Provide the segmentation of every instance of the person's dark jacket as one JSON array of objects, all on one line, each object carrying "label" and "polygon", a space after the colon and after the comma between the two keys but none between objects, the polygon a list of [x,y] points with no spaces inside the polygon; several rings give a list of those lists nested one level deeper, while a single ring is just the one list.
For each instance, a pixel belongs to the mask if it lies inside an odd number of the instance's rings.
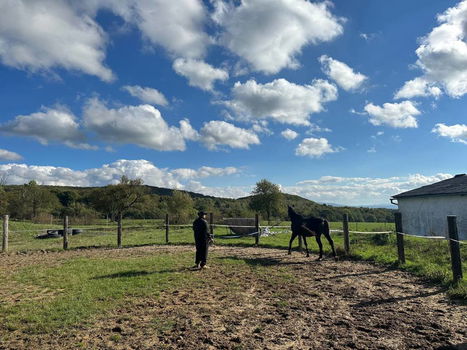
[{"label": "person's dark jacket", "polygon": [[193,223],[193,232],[194,230],[195,241],[200,242],[206,242],[210,240],[209,228],[208,225],[207,221],[202,218],[197,218]]}]

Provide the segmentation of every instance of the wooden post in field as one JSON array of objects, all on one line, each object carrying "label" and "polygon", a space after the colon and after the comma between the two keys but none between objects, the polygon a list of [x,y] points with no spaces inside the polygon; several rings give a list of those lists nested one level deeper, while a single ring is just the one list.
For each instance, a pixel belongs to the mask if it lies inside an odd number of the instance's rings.
[{"label": "wooden post in field", "polygon": [[166,214],[165,223],[165,237],[166,243],[169,243],[169,214]]},{"label": "wooden post in field", "polygon": [[214,233],[213,218],[213,214],[212,211],[209,215],[210,231],[211,238],[212,237],[214,237]]},{"label": "wooden post in field", "polygon": [[68,227],[69,225],[68,216],[64,216],[63,225],[63,249],[66,250],[68,249]]},{"label": "wooden post in field", "polygon": [[398,260],[400,264],[404,264],[406,262],[405,261],[404,240],[402,222],[402,215],[400,212],[396,212],[395,214],[394,212],[395,220],[395,227],[397,238],[398,259]]},{"label": "wooden post in field", "polygon": [[450,239],[449,243],[450,249],[452,270],[453,276],[453,281],[456,283],[463,278],[462,270],[462,266],[459,241],[457,224],[456,220],[456,216],[447,216],[448,224],[449,239]]},{"label": "wooden post in field", "polygon": [[256,212],[255,217],[255,227],[256,231],[255,240],[255,245],[258,246],[259,244],[260,231],[259,222],[259,216]]},{"label": "wooden post in field", "polygon": [[2,252],[7,252],[8,250],[8,241],[9,227],[8,220],[9,222],[9,217],[8,215],[4,215],[3,220],[3,237]]},{"label": "wooden post in field", "polygon": [[345,254],[349,256],[350,250],[349,229],[349,227],[348,214],[344,214],[343,217],[343,226],[344,242],[344,246]]},{"label": "wooden post in field", "polygon": [[118,214],[117,231],[117,244],[118,248],[121,248],[122,246],[122,213],[120,213]]}]

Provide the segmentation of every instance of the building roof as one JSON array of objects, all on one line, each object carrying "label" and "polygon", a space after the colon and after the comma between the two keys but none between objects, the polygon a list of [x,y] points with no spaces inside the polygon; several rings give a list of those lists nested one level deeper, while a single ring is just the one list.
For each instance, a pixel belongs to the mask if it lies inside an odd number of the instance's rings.
[{"label": "building roof", "polygon": [[396,199],[401,198],[414,197],[421,196],[444,195],[467,195],[467,174],[458,174],[452,178],[448,179],[432,184],[398,194],[391,197]]}]

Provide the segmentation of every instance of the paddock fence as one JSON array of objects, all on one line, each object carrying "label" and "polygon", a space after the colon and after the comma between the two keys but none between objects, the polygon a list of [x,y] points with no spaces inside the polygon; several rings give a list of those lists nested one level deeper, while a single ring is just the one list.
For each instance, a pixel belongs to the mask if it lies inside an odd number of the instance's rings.
[{"label": "paddock fence", "polygon": [[[166,214],[165,220],[154,220],[136,224],[130,220],[124,220],[120,229],[115,222],[97,225],[75,225],[67,217],[63,218],[62,224],[44,224],[39,228],[21,228],[14,222],[10,223],[8,215],[3,216],[2,252],[7,253],[12,242],[14,252],[24,252],[36,250],[54,250],[96,247],[115,247],[115,238],[117,238],[117,246],[122,247],[122,231],[125,246],[132,246],[158,244],[193,244],[192,224],[178,224],[170,223],[170,215]],[[354,244],[362,240],[364,236],[372,237],[370,242],[386,242],[392,239],[397,252],[397,259],[400,264],[406,264],[406,250],[407,241],[403,238],[425,240],[447,241],[453,282],[463,280],[462,255],[466,256],[465,241],[459,240],[456,221],[456,217],[452,216],[447,217],[449,236],[422,236],[412,235],[403,231],[401,213],[395,213],[395,228],[386,230],[349,230],[350,224],[354,224],[357,229],[359,223],[349,223],[348,216],[344,214],[341,227],[335,227],[330,230],[332,237],[337,237],[342,255],[352,255]],[[272,224],[260,224],[260,219],[258,215],[249,219],[250,225],[238,225],[220,218],[216,223],[211,212],[208,220],[210,231],[214,238],[215,244],[281,246],[288,245],[288,237],[284,236],[291,233],[289,224],[280,223]],[[303,250],[303,242],[299,238],[298,249]],[[242,230],[248,230],[246,234],[237,234]],[[414,246],[414,242],[410,242],[410,248]],[[438,249],[445,249],[439,245]]]}]

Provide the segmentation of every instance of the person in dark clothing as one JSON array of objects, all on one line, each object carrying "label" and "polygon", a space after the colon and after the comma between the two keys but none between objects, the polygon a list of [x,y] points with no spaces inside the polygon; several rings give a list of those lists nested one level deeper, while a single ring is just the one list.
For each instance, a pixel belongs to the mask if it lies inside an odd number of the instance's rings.
[{"label": "person in dark clothing", "polygon": [[193,223],[193,227],[196,249],[195,264],[194,269],[201,269],[206,267],[207,258],[208,254],[208,248],[209,244],[212,240],[209,230],[208,224],[206,220],[206,214],[203,210],[198,213],[198,217]]}]

